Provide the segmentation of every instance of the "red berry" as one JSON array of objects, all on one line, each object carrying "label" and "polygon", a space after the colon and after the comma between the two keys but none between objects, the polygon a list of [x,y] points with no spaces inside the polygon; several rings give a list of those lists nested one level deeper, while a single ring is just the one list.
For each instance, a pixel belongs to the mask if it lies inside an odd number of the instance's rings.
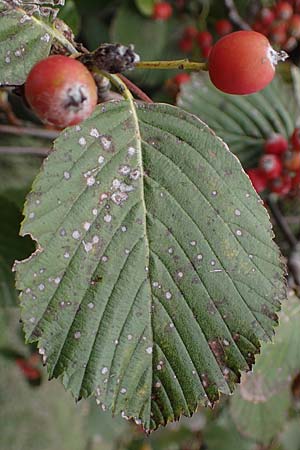
[{"label": "red berry", "polygon": [[284,167],[290,171],[295,171],[295,172],[300,170],[300,152],[296,151],[297,152],[289,152],[285,154],[284,161]]},{"label": "red berry", "polygon": [[197,41],[201,49],[206,48],[211,46],[213,42],[213,38],[211,33],[207,31],[202,31],[198,33],[197,37]]},{"label": "red berry", "polygon": [[180,86],[180,85],[185,83],[191,80],[190,74],[189,74],[185,72],[180,72],[182,73],[179,73],[175,76],[173,78],[174,81],[179,88]]},{"label": "red berry", "polygon": [[195,39],[198,33],[198,30],[193,26],[189,26],[185,28],[183,32],[183,36],[186,38],[193,39]]},{"label": "red berry", "polygon": [[279,177],[282,171],[282,163],[278,156],[271,154],[266,154],[268,155],[264,155],[260,158],[259,165],[259,166],[263,173],[265,174],[266,178],[270,180]]},{"label": "red berry", "polygon": [[209,56],[212,49],[212,46],[208,47],[206,47],[201,49],[201,51],[203,58],[208,59]]},{"label": "red berry", "polygon": [[25,85],[25,96],[30,106],[42,121],[60,128],[76,124],[87,118],[93,111],[97,102],[97,88],[94,80],[92,76],[85,66],[77,60],[61,55],[54,55],[38,62],[31,70],[27,78]]},{"label": "red berry", "polygon": [[286,21],[281,23],[274,23],[271,27],[269,33],[269,39],[275,44],[281,46],[286,42],[287,38],[287,25]]},{"label": "red berry", "polygon": [[290,139],[290,141],[292,145],[294,151],[300,151],[300,128],[296,127]]},{"label": "red berry", "polygon": [[275,134],[269,138],[264,144],[264,149],[265,153],[279,155],[285,152],[288,148],[288,142],[282,135],[278,134]]},{"label": "red berry", "polygon": [[275,19],[275,13],[272,9],[265,7],[266,8],[262,8],[259,15],[260,20],[262,25],[267,26],[271,24]]},{"label": "red berry", "polygon": [[232,24],[226,19],[220,19],[215,23],[215,27],[216,33],[220,36],[224,36],[232,32],[233,28]]},{"label": "red berry", "polygon": [[252,169],[248,169],[246,172],[248,175],[252,183],[255,190],[259,193],[265,190],[267,186],[267,179],[265,175],[261,170],[260,168],[254,168]]},{"label": "red berry", "polygon": [[293,15],[293,8],[289,2],[285,1],[279,1],[275,7],[275,10],[276,16],[278,19],[287,20]]},{"label": "red berry", "polygon": [[253,23],[252,26],[253,31],[254,31],[264,34],[264,35],[267,34],[268,29],[267,29],[265,25],[264,25],[259,21],[257,21]]},{"label": "red berry", "polygon": [[286,41],[283,46],[283,49],[287,51],[287,52],[291,52],[298,44],[296,37],[290,36]]},{"label": "red berry", "polygon": [[183,37],[179,42],[179,49],[184,53],[190,53],[193,49],[193,41],[191,38]]},{"label": "red berry", "polygon": [[298,14],[294,14],[291,19],[288,25],[288,34],[291,36],[295,37],[296,39],[300,38],[300,15]]},{"label": "red berry", "polygon": [[267,86],[272,80],[275,73],[275,69],[274,65],[281,59],[279,55],[271,46],[267,38],[261,34],[253,31],[239,31],[230,34],[220,39],[213,47],[210,53],[208,65],[210,78],[212,82],[217,88],[226,93],[243,95],[244,94],[250,94],[261,90]]},{"label": "red berry", "polygon": [[24,376],[30,381],[34,381],[40,379],[41,375],[39,370],[28,363],[25,359],[21,358],[17,358],[16,361],[17,366],[20,368]]},{"label": "red berry", "polygon": [[155,3],[152,16],[155,20],[167,20],[171,17],[173,13],[173,9],[171,5],[167,2],[158,2],[160,3]]},{"label": "red berry", "polygon": [[271,192],[276,193],[282,195],[287,195],[290,191],[292,188],[292,180],[290,176],[286,174],[285,174],[276,179],[272,180],[269,185],[269,188]]}]

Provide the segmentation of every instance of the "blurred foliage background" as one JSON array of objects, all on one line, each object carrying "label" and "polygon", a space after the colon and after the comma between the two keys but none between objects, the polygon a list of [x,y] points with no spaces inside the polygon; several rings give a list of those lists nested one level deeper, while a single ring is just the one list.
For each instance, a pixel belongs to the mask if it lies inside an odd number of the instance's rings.
[{"label": "blurred foliage background", "polygon": [[[26,258],[35,249],[29,237],[20,238],[18,234],[25,197],[51,143],[55,130],[43,129],[43,134],[33,135],[11,129],[24,123],[39,124],[17,94],[0,91],[0,208],[1,212],[0,233],[0,450],[258,450],[300,450],[300,300],[291,292],[280,318],[280,323],[274,344],[264,344],[253,373],[243,377],[241,386],[231,398],[225,398],[213,409],[201,409],[191,418],[182,418],[179,423],[169,425],[146,437],[138,426],[118,417],[113,419],[92,401],[74,402],[58,381],[47,382],[47,375],[34,347],[24,345],[17,305],[17,294],[11,269],[14,260]],[[103,42],[116,42],[135,45],[135,50],[143,60],[177,59],[188,57],[195,60],[203,59],[203,52],[195,42],[188,52],[182,50],[181,42],[187,27],[194,27],[199,31],[209,30],[216,41],[215,22],[224,18],[231,20],[234,29],[253,21],[259,9],[275,2],[247,0],[226,1],[218,0],[170,0],[175,13],[166,21],[152,19],[154,0],[66,0],[65,6],[59,11],[59,17],[71,27],[78,41],[91,51]],[[207,77],[195,75],[183,85],[175,80],[175,71],[142,71],[130,72],[126,75],[156,101],[175,103],[199,116],[227,142],[247,168],[256,165],[265,138],[273,131],[289,136],[298,121],[299,106],[293,83],[297,67],[289,63],[281,68],[281,76],[264,92],[247,98],[237,99],[218,93],[211,85]],[[296,236],[300,231],[298,199],[285,199],[281,206],[289,225]],[[290,251],[286,238],[279,228],[276,232],[278,242],[285,255]],[[298,43],[291,53],[291,60],[297,64],[299,52]],[[238,13],[238,20],[232,20],[234,13]]]}]

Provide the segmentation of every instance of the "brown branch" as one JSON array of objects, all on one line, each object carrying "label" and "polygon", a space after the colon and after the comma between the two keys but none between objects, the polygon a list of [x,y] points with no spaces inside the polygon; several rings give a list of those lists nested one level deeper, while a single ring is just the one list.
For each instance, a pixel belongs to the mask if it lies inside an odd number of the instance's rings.
[{"label": "brown branch", "polygon": [[281,212],[276,201],[275,201],[269,196],[267,203],[274,219],[276,223],[285,237],[289,244],[292,249],[293,249],[297,246],[298,242],[296,238],[292,232],[286,220],[286,219]]},{"label": "brown branch", "polygon": [[121,74],[118,74],[118,76],[124,83],[129,89],[130,91],[143,101],[147,103],[153,103],[152,99],[150,97],[131,81],[128,78]]},{"label": "brown branch", "polygon": [[32,147],[4,146],[0,146],[0,154],[26,154],[33,155],[46,156],[50,153],[50,148],[44,147]]},{"label": "brown branch", "polygon": [[34,136],[52,140],[59,136],[60,132],[58,131],[52,130],[48,130],[43,128],[33,127],[21,127],[9,125],[6,125],[0,124],[0,133],[7,134],[11,134],[20,136],[25,135]]}]

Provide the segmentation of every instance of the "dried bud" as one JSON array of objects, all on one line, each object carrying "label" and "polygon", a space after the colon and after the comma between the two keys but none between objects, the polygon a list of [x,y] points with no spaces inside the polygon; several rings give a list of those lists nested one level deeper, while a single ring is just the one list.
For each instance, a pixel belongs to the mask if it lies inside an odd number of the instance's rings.
[{"label": "dried bud", "polygon": [[111,73],[118,73],[133,69],[135,64],[140,60],[139,55],[134,52],[134,46],[132,45],[127,46],[120,44],[102,44],[93,52],[88,54],[82,55],[78,58],[82,63],[89,67],[96,67],[101,70]]}]

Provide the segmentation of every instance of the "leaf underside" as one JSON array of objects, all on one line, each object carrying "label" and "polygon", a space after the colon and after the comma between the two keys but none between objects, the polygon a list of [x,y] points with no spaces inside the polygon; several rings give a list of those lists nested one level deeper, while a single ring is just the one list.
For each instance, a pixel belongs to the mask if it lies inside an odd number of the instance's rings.
[{"label": "leaf underside", "polygon": [[239,372],[250,367],[259,348],[259,340],[272,337],[277,311],[285,294],[279,251],[273,242],[268,215],[236,157],[231,154],[225,144],[199,119],[175,107],[162,104],[135,104],[125,100],[99,106],[94,114],[81,125],[68,129],[55,141],[54,150],[47,159],[27,199],[21,234],[30,234],[38,242],[38,249],[30,259],[16,265],[18,286],[21,291],[22,317],[28,341],[38,341],[40,352],[47,361],[50,378],[62,375],[64,384],[78,398],[95,394],[97,403],[117,414],[132,418],[149,430],[194,412],[197,405],[214,403],[221,393],[230,394],[239,378]]},{"label": "leaf underside", "polygon": [[265,140],[275,133],[279,133],[288,138],[292,133],[295,126],[296,108],[294,97],[285,83],[278,77],[265,89],[255,94],[240,96],[226,94],[216,89],[211,83],[207,74],[194,74],[191,81],[183,85],[177,102],[180,107],[198,116],[208,124],[229,146],[231,151],[238,156],[244,167],[257,166],[258,160],[262,153]]}]

